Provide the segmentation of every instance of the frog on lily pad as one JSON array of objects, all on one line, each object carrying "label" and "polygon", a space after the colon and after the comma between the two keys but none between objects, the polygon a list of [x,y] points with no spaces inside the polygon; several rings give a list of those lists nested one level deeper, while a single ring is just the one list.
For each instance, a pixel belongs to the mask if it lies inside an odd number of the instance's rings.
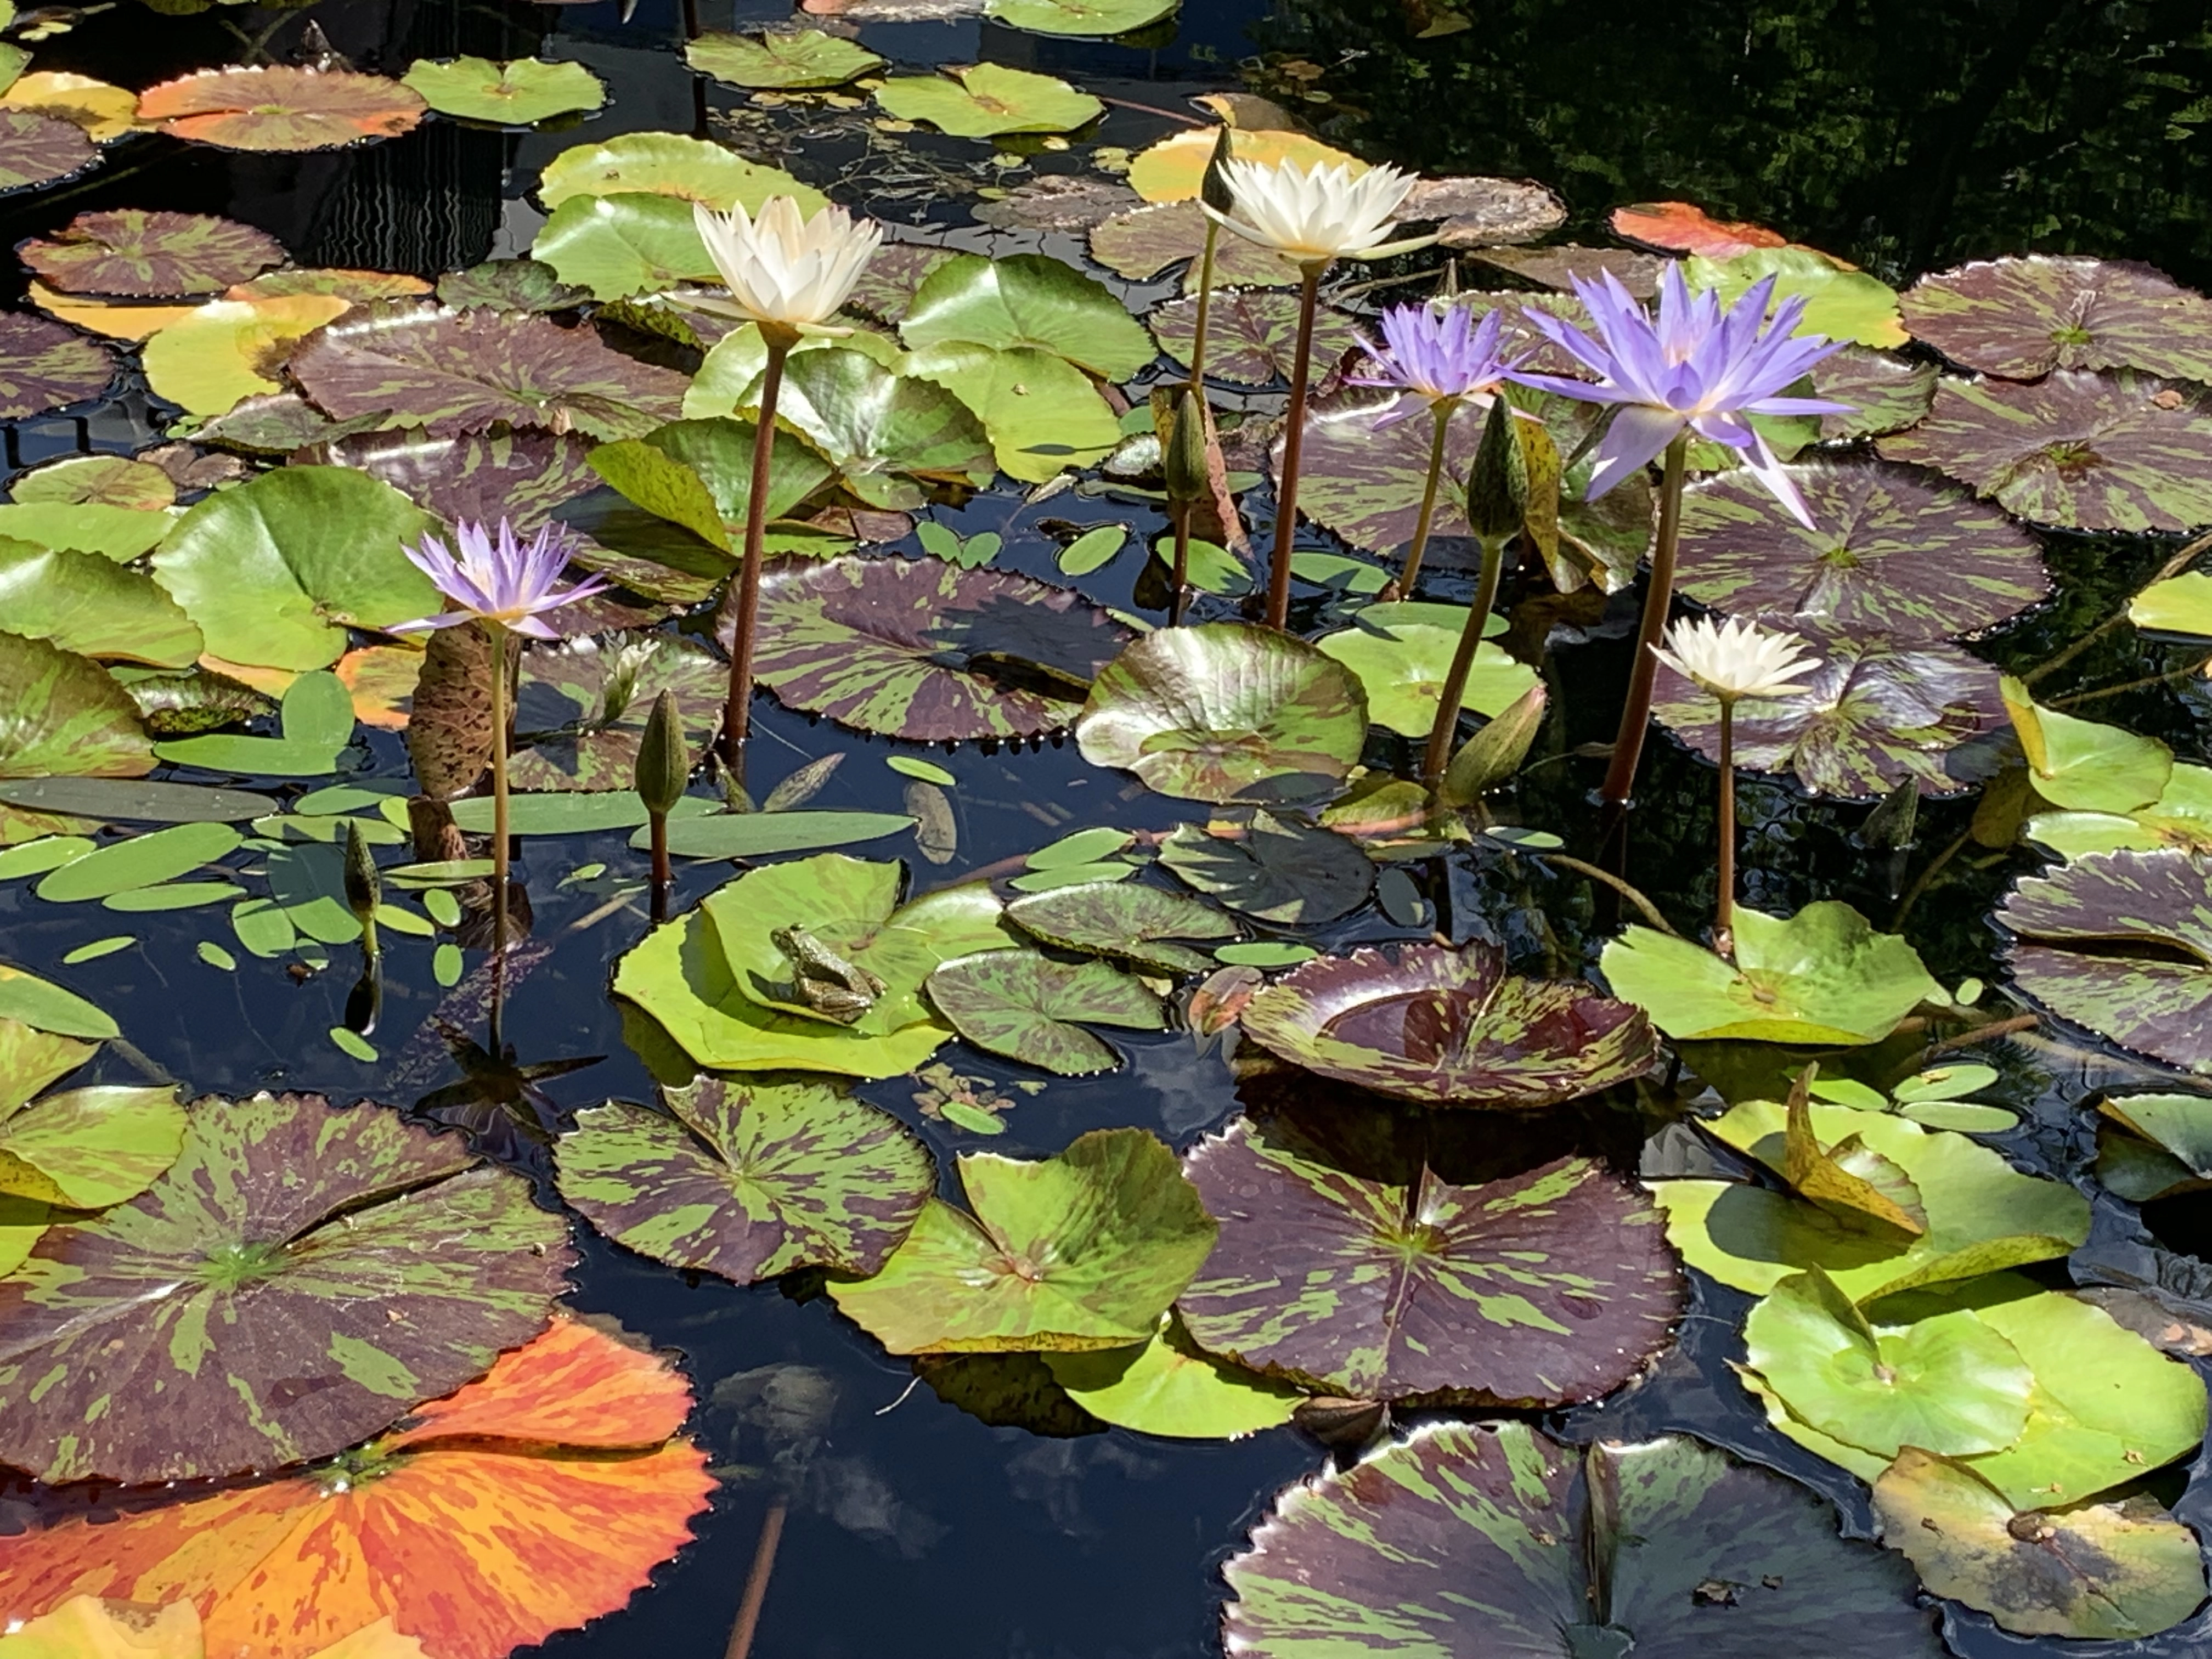
[{"label": "frog on lily pad", "polygon": [[802,927],[789,926],[771,930],[769,940],[791,963],[794,1000],[823,1018],[844,1024],[853,1024],[864,1016],[886,992],[886,982],[876,975],[842,958]]}]

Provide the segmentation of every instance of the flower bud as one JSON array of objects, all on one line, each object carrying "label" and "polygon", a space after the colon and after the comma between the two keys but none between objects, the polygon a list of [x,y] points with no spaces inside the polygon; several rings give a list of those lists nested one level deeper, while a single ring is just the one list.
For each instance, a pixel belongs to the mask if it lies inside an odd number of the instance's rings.
[{"label": "flower bud", "polygon": [[348,823],[343,873],[343,893],[349,910],[365,928],[371,927],[380,900],[380,879],[372,851],[357,823]]},{"label": "flower bud", "polygon": [[1186,386],[1178,399],[1169,438],[1163,453],[1163,470],[1165,489],[1171,505],[1181,507],[1205,500],[1210,487],[1207,428],[1204,406],[1196,393]]},{"label": "flower bud", "polygon": [[684,794],[689,781],[690,756],[673,694],[665,689],[659,693],[648,716],[640,744],[634,775],[635,788],[650,814],[659,817],[670,812]]},{"label": "flower bud", "polygon": [[1475,536],[1487,544],[1501,544],[1522,528],[1529,494],[1528,467],[1518,436],[1513,429],[1515,417],[1504,396],[1493,395],[1478,450],[1468,479],[1468,519]]},{"label": "flower bud", "polygon": [[1202,177],[1200,198],[1205,204],[1223,214],[1233,212],[1235,198],[1223,165],[1232,158],[1232,129],[1225,124],[1218,129],[1215,145]]}]

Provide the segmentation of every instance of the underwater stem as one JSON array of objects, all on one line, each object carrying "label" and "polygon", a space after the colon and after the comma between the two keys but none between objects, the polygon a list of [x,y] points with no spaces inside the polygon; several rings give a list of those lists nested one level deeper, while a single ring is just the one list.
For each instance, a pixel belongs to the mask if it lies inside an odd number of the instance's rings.
[{"label": "underwater stem", "polygon": [[786,358],[798,337],[794,331],[763,324],[762,332],[767,352],[758,407],[741,567],[725,605],[732,611],[731,670],[723,722],[723,753],[728,765],[740,775],[750,723],[750,706],[753,694],[756,633],[767,503],[774,443],[775,409]]},{"label": "underwater stem", "polygon": [[1601,798],[1613,812],[1626,807],[1632,796],[1650,720],[1658,660],[1653,649],[1661,641],[1670,611],[1689,435],[1686,429],[1669,443],[1665,456],[1657,532],[1651,557],[1650,583],[1636,645],[1628,692]]},{"label": "underwater stem", "polygon": [[1297,526],[1297,501],[1310,371],[1310,362],[1319,284],[1328,262],[1316,259],[1304,265],[1293,369],[1284,440],[1284,457],[1276,505],[1276,531],[1265,619],[1267,624],[1279,629],[1286,629],[1291,586],[1291,566]]},{"label": "underwater stem", "polygon": [[726,1650],[725,1659],[748,1659],[775,1559],[787,1512],[787,1504],[780,1497],[769,1508],[763,1522],[738,1613]]},{"label": "underwater stem", "polygon": [[1426,479],[1416,524],[1402,568],[1395,585],[1401,598],[1412,599],[1430,535],[1443,471],[1449,422],[1457,407],[1456,399],[1437,398],[1432,405],[1434,428]]},{"label": "underwater stem", "polygon": [[1483,563],[1474,604],[1440,692],[1439,704],[1424,754],[1422,778],[1424,786],[1433,792],[1449,765],[1467,682],[1501,582],[1504,549],[1510,535],[1483,541]]}]

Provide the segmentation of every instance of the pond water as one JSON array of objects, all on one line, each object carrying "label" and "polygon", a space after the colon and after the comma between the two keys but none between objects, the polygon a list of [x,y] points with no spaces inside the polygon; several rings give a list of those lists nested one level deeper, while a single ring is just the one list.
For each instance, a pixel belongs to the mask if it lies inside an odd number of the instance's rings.
[{"label": "pond water", "polygon": [[[758,98],[685,69],[684,33],[787,24],[769,0],[543,5],[331,0],[290,10],[118,1],[33,44],[34,64],[138,88],[217,64],[333,53],[380,74],[459,54],[581,63],[607,85],[604,109],[519,131],[435,120],[379,144],[262,155],[136,136],[83,177],[0,199],[10,244],[108,208],[218,215],[273,234],[295,265],[438,276],[528,253],[546,223],[539,173],[571,147],[648,131],[713,137],[891,226],[894,240],[1083,260],[1083,233],[979,225],[973,213],[1045,173],[1092,178],[1197,120],[1194,95],[1238,88],[1300,103],[1330,143],[1437,175],[1528,176],[1559,192],[1558,240],[1607,241],[1613,207],[1676,197],[1851,259],[1895,289],[1956,263],[2035,251],[2140,260],[2204,286],[2211,40],[2185,8],[2009,5],[1930,20],[1922,7],[1815,8],[1485,5],[1468,29],[1443,0],[1189,1],[1176,19],[1118,42],[1037,33],[978,17],[862,21],[849,33],[898,72],[986,62],[1064,78],[1109,106],[1078,137],[962,138],[894,123],[863,99]],[[549,1654],[715,1659],[726,1651],[765,1522],[781,1527],[752,1650],[768,1659],[1167,1659],[1220,1651],[1224,1569],[1285,1487],[1330,1466],[1330,1449],[1287,1425],[1234,1440],[1167,1438],[1097,1423],[1035,1375],[987,1379],[1035,1427],[983,1420],[833,1306],[817,1272],[744,1286],[624,1249],[572,1215],[571,1307],[676,1353],[699,1402],[688,1428],[715,1478],[711,1507],[626,1607],[546,1640]],[[653,921],[629,827],[520,839],[531,936],[510,963],[500,1018],[512,1061],[463,1067],[434,1018],[483,1041],[488,969],[473,936],[459,986],[433,968],[433,939],[389,932],[374,1048],[343,1048],[359,952],[342,942],[252,955],[212,907],[134,914],[37,896],[35,878],[0,882],[0,956],[94,1001],[119,1028],[82,1077],[244,1098],[261,1090],[380,1102],[459,1130],[555,1206],[553,1141],[585,1107],[642,1101],[691,1066],[608,986]],[[1393,896],[1317,926],[1250,929],[1325,953],[1442,938],[1496,946],[1516,974],[1584,978],[1624,918],[1615,896],[1545,850],[1600,860],[1597,787],[1630,672],[1638,590],[1555,600],[1539,566],[1510,574],[1502,605],[1551,691],[1551,716],[1518,779],[1487,800],[1473,838],[1391,861]],[[1741,902],[1778,916],[1836,899],[1910,940],[1939,988],[1984,981],[1987,1018],[2014,1014],[1996,906],[2051,857],[1982,823],[2010,752],[2001,708],[1982,719],[1980,767],[1924,795],[1899,846],[1869,825],[1880,791],[1815,797],[1787,774],[1742,775]],[[816,762],[841,757],[808,810],[904,813],[933,768],[951,826],[927,859],[911,833],[848,847],[854,858],[903,859],[913,892],[1024,876],[1029,854],[1074,831],[1111,825],[1144,851],[1210,811],[1086,760],[1071,735],[929,745],[858,733],[760,696],[744,777],[756,799]],[[2203,1080],[2048,1018],[1941,1056],[1996,1070],[1973,1097],[2019,1115],[1980,1140],[2090,1200],[2069,1276],[2064,1248],[2008,1260],[2046,1289],[2166,1273],[2166,1315],[2212,1322],[2191,1257],[2211,1249],[2199,1178],[2139,1211],[2095,1181],[2100,1090],[2202,1091]],[[2037,702],[2157,740],[2182,764],[2212,761],[2206,641],[2112,622],[2187,542],[2184,533],[2033,527],[2051,594],[1969,637],[1973,658],[2033,681]],[[957,1154],[1046,1159],[1090,1131],[1133,1126],[1182,1152],[1243,1109],[1227,1049],[1183,1030],[1113,1030],[1117,1070],[1060,1078],[955,1041],[934,1056],[986,1097],[985,1134],[922,1099],[946,1074],[861,1081],[856,1092],[916,1132],[957,1202]],[[1867,1482],[1778,1435],[1734,1375],[1753,1297],[1695,1273],[1676,1340],[1645,1379],[1592,1404],[1507,1413],[1571,1445],[1686,1431],[1804,1482],[1862,1539],[1875,1529]],[[1670,1120],[1788,1086],[1771,1045],[1703,1042],[1520,1136],[1657,1176],[1750,1169]],[[1156,495],[1087,489],[1041,498],[1004,477],[974,491],[941,489],[921,517],[1004,543],[991,562],[1158,623],[1164,585],[1133,550],[1076,578],[1060,562],[1078,528],[1125,524],[1146,545],[1167,526]],[[1716,769],[1668,732],[1648,744],[1625,858],[1627,878],[1682,933],[1699,937],[1715,907]],[[181,420],[134,363],[107,400],[9,426],[9,466],[147,449]],[[335,767],[313,778],[165,764],[154,778],[296,795],[337,780],[402,799],[417,775],[401,732],[363,724]],[[2212,1641],[2203,1612],[2142,1640],[2092,1643],[2020,1635],[1948,1601],[1942,1635],[1959,1655],[2203,1653]],[[1826,1073],[1892,1085],[1935,1060],[1925,1025],[1822,1057]],[[1274,1654],[1583,1652],[1492,1645],[1473,1613],[1432,1647],[1334,1635]],[[1341,572],[1296,591],[1291,627],[1309,638],[1346,629],[1366,597]],[[1474,541],[1440,538],[1421,597],[1464,607],[1476,590]],[[2210,1514],[2193,1450],[2136,1483],[2186,1523]],[[726,860],[679,858],[670,914],[689,914],[737,873]],[[592,1560],[588,1527],[568,1554],[523,1555],[521,1601]],[[501,1545],[424,1522],[409,1572]],[[0,1492],[0,1528],[31,1527],[57,1499],[23,1480]],[[1841,1617],[1790,1633],[1780,1651],[1858,1650]],[[1174,276],[1133,281],[1087,264],[1137,312],[1176,295]],[[1412,775],[1419,739],[1374,729],[1364,763]],[[1219,409],[1279,414],[1280,386],[1220,387]],[[2182,1046],[2211,1057],[2212,995],[2179,1015]],[[1413,295],[1434,287],[1432,249],[1381,266]],[[1264,479],[1241,497],[1262,559],[1272,503]],[[605,488],[562,513],[612,542]],[[628,331],[623,348],[691,372],[697,356]],[[1241,617],[1237,597],[1200,594],[1199,621]],[[1396,1428],[1480,1414],[1400,1408]],[[1346,544],[1309,525],[1301,547],[1340,555]],[[1463,257],[1461,287],[1508,285]],[[1891,696],[1949,666],[1905,666]],[[909,534],[869,552],[929,556]],[[707,639],[702,613],[662,631]],[[1173,384],[1164,359],[1136,384]]]}]

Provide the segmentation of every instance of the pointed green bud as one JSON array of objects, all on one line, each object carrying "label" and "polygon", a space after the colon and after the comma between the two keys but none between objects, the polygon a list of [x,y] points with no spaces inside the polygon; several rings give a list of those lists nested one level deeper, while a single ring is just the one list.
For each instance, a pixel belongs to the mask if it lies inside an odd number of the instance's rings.
[{"label": "pointed green bud", "polygon": [[1447,807],[1470,806],[1485,792],[1508,781],[1522,765],[1542,726],[1548,699],[1547,688],[1539,683],[1475,732],[1451,761],[1439,787],[1439,798]]},{"label": "pointed green bud", "polygon": [[1525,455],[1513,427],[1515,417],[1505,397],[1495,394],[1491,404],[1480,445],[1468,479],[1468,519],[1475,536],[1488,544],[1501,544],[1522,528],[1530,490]]},{"label": "pointed green bud", "polygon": [[649,812],[657,817],[668,814],[684,794],[689,781],[689,752],[673,694],[665,689],[658,696],[648,716],[640,744],[634,775],[635,790]]},{"label": "pointed green bud", "polygon": [[347,903],[353,915],[367,927],[370,926],[380,900],[380,879],[372,851],[357,823],[348,823],[343,862],[343,885]]},{"label": "pointed green bud", "polygon": [[1179,507],[1203,501],[1210,491],[1207,432],[1204,407],[1198,395],[1187,386],[1181,394],[1174,415],[1171,430],[1163,452],[1163,469],[1165,489],[1170,502]]},{"label": "pointed green bud", "polygon": [[1215,146],[1202,178],[1200,197],[1205,204],[1224,215],[1233,211],[1236,201],[1224,166],[1232,156],[1232,129],[1225,124],[1218,129]]}]

